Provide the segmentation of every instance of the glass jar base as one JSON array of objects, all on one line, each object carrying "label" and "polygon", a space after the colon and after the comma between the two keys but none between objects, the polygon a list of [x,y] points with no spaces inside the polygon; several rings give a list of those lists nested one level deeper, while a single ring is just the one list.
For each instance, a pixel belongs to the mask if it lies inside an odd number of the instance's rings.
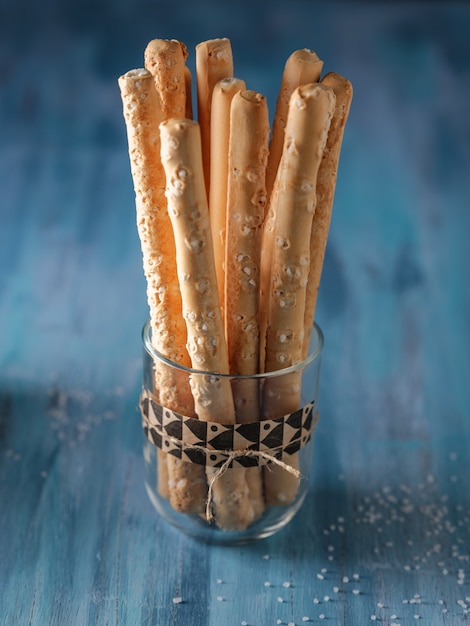
[{"label": "glass jar base", "polygon": [[298,495],[294,502],[286,506],[271,506],[252,524],[245,530],[232,532],[219,529],[213,524],[208,522],[200,515],[191,515],[180,513],[173,508],[169,501],[157,495],[155,489],[145,480],[145,486],[150,500],[156,510],[164,520],[184,534],[204,543],[216,545],[232,546],[245,544],[270,537],[285,527],[292,519],[301,507],[306,495],[306,491]]}]

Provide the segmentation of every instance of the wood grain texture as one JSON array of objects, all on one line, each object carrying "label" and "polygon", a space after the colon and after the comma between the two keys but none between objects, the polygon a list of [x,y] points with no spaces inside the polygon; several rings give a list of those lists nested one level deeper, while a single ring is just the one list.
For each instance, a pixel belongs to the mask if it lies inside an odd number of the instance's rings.
[{"label": "wood grain texture", "polygon": [[[313,623],[365,626],[375,614],[380,624],[452,626],[468,622],[470,603],[470,431],[469,390],[470,371],[469,204],[470,8],[465,3],[394,4],[258,3],[254,20],[251,1],[213,5],[209,0],[164,11],[141,0],[124,6],[72,4],[66,12],[57,0],[49,0],[38,9],[18,3],[0,11],[0,437],[0,624],[36,626],[92,625],[261,626]],[[312,484],[304,508],[283,532],[255,545],[227,549],[198,544],[169,528],[155,513],[144,491],[138,399],[141,373],[140,330],[147,312],[124,128],[116,78],[126,70],[140,65],[145,44],[154,37],[176,37],[187,43],[193,67],[195,43],[220,35],[231,37],[237,75],[267,97],[272,115],[282,67],[290,52],[310,46],[326,61],[324,71],[337,71],[352,80],[355,96],[343,144],[333,216],[316,314],[326,338],[321,385],[321,420],[316,432]]]}]

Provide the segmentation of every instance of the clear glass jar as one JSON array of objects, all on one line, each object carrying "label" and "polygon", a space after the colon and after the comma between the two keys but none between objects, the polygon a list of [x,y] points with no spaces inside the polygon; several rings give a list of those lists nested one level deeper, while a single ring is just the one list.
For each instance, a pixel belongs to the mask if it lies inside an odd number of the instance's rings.
[{"label": "clear glass jar", "polygon": [[[224,375],[189,369],[170,361],[157,352],[151,342],[151,329],[148,321],[143,330],[143,381],[141,407],[144,437],[143,449],[146,489],[155,508],[166,521],[186,534],[203,541],[220,544],[239,544],[270,536],[285,526],[300,508],[307,494],[311,465],[314,428],[318,417],[317,400],[323,339],[322,330],[315,324],[312,330],[309,353],[302,363],[282,370],[250,376]],[[198,421],[194,403],[195,391],[208,386],[226,399],[229,415],[233,415],[233,406],[237,416],[236,425],[221,414],[216,422]]]}]

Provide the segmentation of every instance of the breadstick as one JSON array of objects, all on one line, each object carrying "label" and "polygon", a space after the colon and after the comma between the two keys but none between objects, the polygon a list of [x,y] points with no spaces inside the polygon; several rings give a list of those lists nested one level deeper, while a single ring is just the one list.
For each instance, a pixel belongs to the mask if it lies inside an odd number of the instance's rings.
[{"label": "breadstick", "polygon": [[203,41],[196,46],[196,72],[197,90],[198,120],[200,127],[202,150],[202,159],[206,191],[209,197],[210,181],[210,125],[212,94],[214,86],[222,79],[233,76],[233,62],[231,45],[229,39],[224,38]]},{"label": "breadstick", "polygon": [[318,82],[323,67],[323,63],[314,51],[306,49],[301,49],[293,52],[287,60],[284,69],[273,121],[266,176],[266,188],[268,201],[263,232],[261,267],[260,298],[262,303],[260,320],[261,354],[260,369],[264,369],[265,340],[266,334],[267,297],[266,289],[270,279],[271,263],[274,235],[274,211],[269,207],[277,205],[274,197],[276,193],[275,183],[282,151],[290,97],[295,89],[299,86]]},{"label": "breadstick", "polygon": [[[330,88],[320,84],[309,84],[297,88],[291,96],[282,157],[280,164],[276,200],[275,244],[273,249],[266,344],[266,371],[273,371],[301,363],[303,350],[305,298],[310,256],[309,250],[311,227],[315,209],[317,176],[335,103],[335,96]],[[282,380],[266,379],[264,398],[264,417],[269,419],[291,413],[300,407],[300,374],[295,373],[284,376]],[[277,466],[265,472],[265,486],[267,504],[286,504],[292,501],[297,491],[298,479],[287,471]],[[296,454],[285,461],[294,466],[299,462]]]},{"label": "breadstick", "polygon": [[[144,272],[147,282],[147,296],[150,312],[152,331],[152,343],[159,352],[175,362],[189,367],[190,361],[185,345],[187,333],[182,314],[182,307],[176,268],[175,251],[171,225],[166,209],[165,188],[165,176],[160,159],[159,125],[161,118],[159,99],[152,76],[146,69],[137,69],[129,72],[119,78],[119,82],[128,137],[130,161],[136,199],[137,226],[142,248]],[[159,490],[162,495],[169,495],[173,507],[180,511],[199,512],[203,510],[207,486],[203,472],[189,464],[183,464],[170,455],[159,454]],[[163,365],[155,363],[155,389],[159,392],[158,402],[189,417],[194,413],[194,405],[189,387],[176,381],[173,372]],[[173,489],[168,490],[164,484],[165,478],[163,462],[166,455],[168,478]]]},{"label": "breadstick", "polygon": [[261,94],[253,91],[243,91],[234,96],[231,107],[227,216],[225,296],[226,302],[226,330],[231,374],[257,374],[259,365],[259,274],[261,229],[266,201],[265,184],[265,172],[268,148],[269,121],[266,100]]},{"label": "breadstick", "polygon": [[307,356],[321,275],[330,224],[333,205],[339,159],[345,126],[347,121],[352,100],[353,90],[350,81],[338,74],[331,72],[322,79],[321,83],[333,89],[336,97],[335,109],[328,135],[326,146],[319,169],[317,180],[317,201],[312,227],[310,249],[311,253],[309,277],[308,276],[306,303],[304,323],[305,333],[303,355]]},{"label": "breadstick", "polygon": [[[219,304],[207,202],[203,175],[199,126],[195,121],[171,119],[160,125],[162,162],[166,173],[168,209],[173,228],[176,250],[177,267],[183,306],[183,315],[186,322],[188,335],[188,348],[193,368],[210,374],[192,374],[191,383],[197,415],[202,420],[227,423],[235,423],[235,408],[229,379],[218,376],[214,373],[228,373],[228,356]],[[250,503],[244,468],[228,470],[213,483],[215,518],[220,528],[226,530],[240,530],[246,528],[255,516]],[[206,469],[209,479],[213,477],[216,470],[210,467]]]},{"label": "breadstick", "polygon": [[172,117],[184,117],[186,110],[186,94],[185,61],[187,54],[187,50],[184,44],[176,40],[154,39],[148,43],[144,53],[145,67],[152,74],[160,101],[163,120]]},{"label": "breadstick", "polygon": [[225,324],[225,251],[226,229],[227,199],[228,165],[229,138],[230,132],[230,108],[234,95],[238,92],[245,89],[245,81],[230,77],[223,79],[216,84],[213,90],[211,110],[211,144],[210,177],[212,182],[209,194],[209,212],[214,252],[219,298],[222,314],[222,318]]},{"label": "breadstick", "polygon": [[[259,363],[259,276],[261,229],[266,201],[265,174],[268,149],[269,122],[266,99],[259,93],[252,91],[241,91],[232,98],[230,120],[230,137],[228,159],[229,172],[228,183],[225,295],[226,317],[226,331],[230,369],[231,373],[246,375],[258,373]],[[238,380],[235,402],[237,421],[243,423],[260,421],[259,395],[259,383],[257,379]],[[264,511],[262,473],[259,467],[246,469],[250,492],[250,500],[258,516]]]},{"label": "breadstick", "polygon": [[269,154],[266,177],[266,184],[268,199],[271,194],[281,156],[284,140],[284,135],[290,98],[295,88],[301,85],[318,82],[323,67],[323,63],[314,51],[306,49],[301,49],[293,52],[287,60],[284,69],[274,115],[272,134],[269,149]]}]

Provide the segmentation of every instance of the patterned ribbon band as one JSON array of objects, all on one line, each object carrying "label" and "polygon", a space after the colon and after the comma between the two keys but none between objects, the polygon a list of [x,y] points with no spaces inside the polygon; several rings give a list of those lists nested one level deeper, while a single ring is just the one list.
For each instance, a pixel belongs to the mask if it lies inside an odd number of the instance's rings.
[{"label": "patterned ribbon band", "polygon": [[270,461],[282,464],[283,455],[291,455],[299,451],[309,440],[318,420],[318,413],[313,413],[314,403],[312,402],[292,413],[279,418],[246,424],[224,424],[204,421],[183,416],[157,403],[151,395],[144,390],[141,395],[140,404],[143,428],[148,439],[160,449],[180,459],[198,464],[220,468],[229,462],[228,466],[252,467],[265,464]]}]

